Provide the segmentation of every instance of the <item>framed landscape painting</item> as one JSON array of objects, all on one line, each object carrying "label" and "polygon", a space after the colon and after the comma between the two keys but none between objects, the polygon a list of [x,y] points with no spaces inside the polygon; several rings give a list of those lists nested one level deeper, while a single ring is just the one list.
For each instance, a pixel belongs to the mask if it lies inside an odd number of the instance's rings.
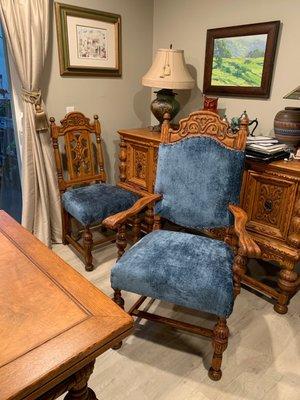
[{"label": "framed landscape painting", "polygon": [[278,34],[280,25],[280,20],[270,22],[214,29],[207,30],[206,52],[203,93],[225,96],[250,97],[258,97],[269,98],[270,92]]},{"label": "framed landscape painting", "polygon": [[61,75],[83,75],[90,76],[92,75],[116,77],[121,76],[121,19],[120,15],[98,11],[55,2],[58,45]]}]

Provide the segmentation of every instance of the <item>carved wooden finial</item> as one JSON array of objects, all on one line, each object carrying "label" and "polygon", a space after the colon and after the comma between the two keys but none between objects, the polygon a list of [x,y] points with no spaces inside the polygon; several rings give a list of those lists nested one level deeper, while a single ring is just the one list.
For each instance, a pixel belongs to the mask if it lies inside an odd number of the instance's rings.
[{"label": "carved wooden finial", "polygon": [[94,120],[98,120],[99,118],[97,114],[94,115]]},{"label": "carved wooden finial", "polygon": [[170,131],[169,133],[170,125],[171,116],[170,114],[166,112],[163,116],[163,122],[161,128],[161,137],[162,143],[169,143]]},{"label": "carved wooden finial", "polygon": [[244,111],[241,117],[240,121],[240,125],[243,126],[243,125],[248,127],[249,123],[249,119],[246,111]]},{"label": "carved wooden finial", "polygon": [[248,135],[249,137],[249,129],[248,127],[249,123],[249,119],[246,111],[245,110],[240,119],[240,127],[238,133],[238,142],[241,149],[244,150],[246,145],[247,137]]}]

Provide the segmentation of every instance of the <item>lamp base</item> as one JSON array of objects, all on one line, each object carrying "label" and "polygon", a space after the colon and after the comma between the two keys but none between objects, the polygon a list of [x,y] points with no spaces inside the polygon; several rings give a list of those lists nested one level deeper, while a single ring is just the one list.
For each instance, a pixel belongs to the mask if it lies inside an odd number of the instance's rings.
[{"label": "lamp base", "polygon": [[163,118],[165,113],[169,113],[172,120],[177,114],[179,112],[180,106],[178,102],[175,97],[176,93],[174,93],[172,89],[162,89],[154,93],[158,94],[157,95],[156,99],[153,100],[151,104],[151,110],[153,114],[159,122],[159,125],[154,126],[152,130],[157,132],[161,132],[161,126],[163,122]]}]

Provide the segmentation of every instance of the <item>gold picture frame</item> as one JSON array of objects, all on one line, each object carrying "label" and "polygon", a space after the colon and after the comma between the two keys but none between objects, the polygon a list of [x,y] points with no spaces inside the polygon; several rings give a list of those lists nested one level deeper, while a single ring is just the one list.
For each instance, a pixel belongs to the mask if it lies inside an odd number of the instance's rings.
[{"label": "gold picture frame", "polygon": [[56,2],[55,6],[60,72],[61,76],[68,75],[94,76],[113,77],[120,77],[122,73],[121,62],[121,16],[117,14],[109,13]]}]

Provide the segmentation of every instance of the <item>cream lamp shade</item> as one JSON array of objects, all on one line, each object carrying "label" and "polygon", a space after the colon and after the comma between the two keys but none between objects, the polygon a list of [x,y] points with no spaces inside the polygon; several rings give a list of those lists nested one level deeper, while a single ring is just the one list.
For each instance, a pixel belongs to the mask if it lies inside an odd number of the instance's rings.
[{"label": "cream lamp shade", "polygon": [[189,89],[193,88],[195,83],[188,70],[184,58],[184,50],[162,49],[158,49],[153,63],[151,67],[142,79],[142,85],[155,88],[174,89]]}]

